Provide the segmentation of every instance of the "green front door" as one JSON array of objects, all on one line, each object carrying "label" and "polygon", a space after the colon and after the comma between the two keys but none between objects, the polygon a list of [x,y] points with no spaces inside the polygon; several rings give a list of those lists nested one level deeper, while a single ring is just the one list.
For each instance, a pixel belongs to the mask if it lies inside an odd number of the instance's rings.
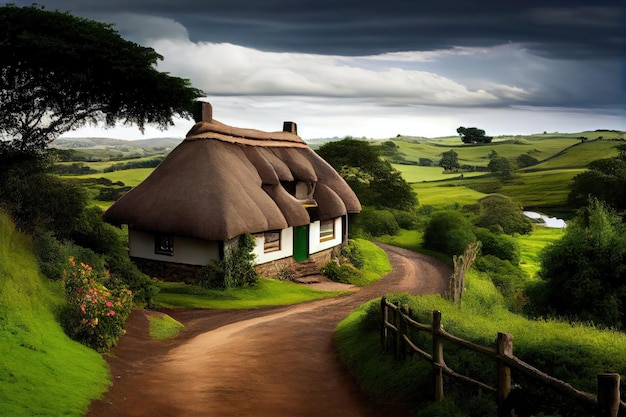
[{"label": "green front door", "polygon": [[309,256],[308,249],[308,224],[303,226],[298,226],[294,227],[294,233],[293,237],[294,247],[293,256],[296,261],[299,262],[306,260]]}]

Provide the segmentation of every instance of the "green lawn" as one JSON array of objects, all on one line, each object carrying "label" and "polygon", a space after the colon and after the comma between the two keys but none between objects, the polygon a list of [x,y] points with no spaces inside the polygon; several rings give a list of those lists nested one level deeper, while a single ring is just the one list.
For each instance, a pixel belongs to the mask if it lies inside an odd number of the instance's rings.
[{"label": "green lawn", "polygon": [[347,291],[317,291],[296,283],[262,278],[254,286],[238,289],[207,289],[182,283],[159,282],[160,291],[156,297],[156,302],[163,307],[184,308],[242,309],[247,308],[257,308],[275,306],[290,305],[312,300],[329,298],[352,293]]}]

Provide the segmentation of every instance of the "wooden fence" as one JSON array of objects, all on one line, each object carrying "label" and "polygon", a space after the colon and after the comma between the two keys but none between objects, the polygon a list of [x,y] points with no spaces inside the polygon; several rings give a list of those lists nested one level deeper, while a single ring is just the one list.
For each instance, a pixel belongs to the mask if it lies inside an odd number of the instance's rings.
[{"label": "wooden fence", "polygon": [[[408,306],[391,303],[384,296],[381,301],[382,320],[381,333],[381,341],[384,351],[393,350],[395,359],[402,359],[407,352],[412,352],[432,363],[434,378],[434,401],[441,401],[444,397],[444,374],[463,382],[468,383],[495,394],[498,406],[502,406],[511,392],[511,370],[513,369],[530,378],[554,389],[584,406],[595,409],[597,417],[617,417],[623,405],[620,399],[620,374],[610,373],[598,375],[598,391],[597,395],[577,390],[569,384],[551,376],[524,362],[513,355],[513,344],[512,335],[505,333],[498,333],[496,347],[481,346],[455,336],[442,329],[440,311],[433,311],[432,325],[420,323],[411,317]],[[494,361],[497,368],[497,379],[495,387],[456,372],[445,364],[444,357],[444,341],[484,355]],[[432,337],[432,353],[429,353],[410,339],[408,332],[409,328],[422,332],[430,333]]]}]

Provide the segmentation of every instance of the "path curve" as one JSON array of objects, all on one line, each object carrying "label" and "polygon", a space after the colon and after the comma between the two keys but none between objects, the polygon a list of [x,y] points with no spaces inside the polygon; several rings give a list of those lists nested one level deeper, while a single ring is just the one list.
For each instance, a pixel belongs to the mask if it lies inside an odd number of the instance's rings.
[{"label": "path curve", "polygon": [[351,295],[292,306],[250,310],[169,310],[164,312],[185,324],[185,329],[175,338],[164,341],[150,341],[147,329],[150,312],[134,310],[127,322],[127,333],[107,358],[113,379],[113,384],[102,400],[93,401],[88,417],[158,416],[163,417],[201,416],[232,417],[236,416],[273,417],[279,416],[372,417],[380,414],[379,406],[370,402],[359,389],[354,380],[339,361],[332,345],[332,334],[338,323],[365,301],[393,292],[408,292],[413,294],[444,293],[451,272],[449,267],[429,257],[389,245],[379,244],[387,253],[394,270],[374,284],[360,289]]}]

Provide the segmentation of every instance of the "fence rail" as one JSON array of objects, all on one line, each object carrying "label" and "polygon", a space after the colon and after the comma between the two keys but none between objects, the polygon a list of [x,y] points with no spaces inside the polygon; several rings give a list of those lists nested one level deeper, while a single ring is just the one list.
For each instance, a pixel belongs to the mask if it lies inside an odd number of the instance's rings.
[{"label": "fence rail", "polygon": [[[614,373],[598,374],[598,394],[596,395],[576,389],[568,383],[551,376],[523,361],[513,355],[513,337],[506,333],[498,333],[496,347],[485,347],[460,338],[445,331],[441,325],[441,312],[437,310],[433,311],[432,325],[420,323],[413,318],[407,306],[391,303],[384,296],[381,301],[382,322],[381,329],[381,343],[384,351],[392,350],[396,359],[402,359],[407,351],[411,351],[432,364],[434,376],[434,401],[441,401],[444,397],[444,374],[456,379],[476,386],[495,394],[498,406],[502,406],[511,392],[511,369],[515,370],[558,391],[582,405],[596,409],[596,417],[617,417],[620,409],[623,405],[620,399],[620,375]],[[497,380],[495,386],[458,373],[446,365],[444,358],[444,341],[486,356],[495,362],[497,369]],[[430,353],[411,339],[408,330],[410,328],[422,332],[430,333],[432,337],[432,349]]]}]

